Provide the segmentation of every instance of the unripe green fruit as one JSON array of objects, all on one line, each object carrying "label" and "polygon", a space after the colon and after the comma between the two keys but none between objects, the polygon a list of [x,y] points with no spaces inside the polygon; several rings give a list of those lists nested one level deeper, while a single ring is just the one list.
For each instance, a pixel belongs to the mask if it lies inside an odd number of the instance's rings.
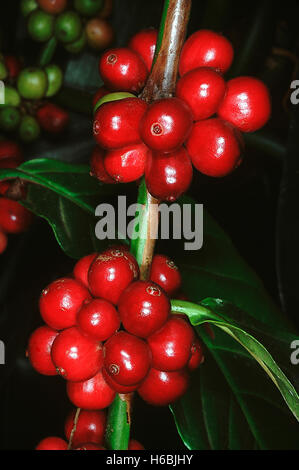
[{"label": "unripe green fruit", "polygon": [[17,108],[10,106],[5,106],[0,109],[0,125],[1,129],[8,131],[15,129],[19,124],[21,117],[19,110]]},{"label": "unripe green fruit", "polygon": [[76,54],[76,53],[80,53],[84,48],[86,44],[86,40],[87,40],[85,31],[83,29],[81,36],[75,41],[69,44],[65,45],[65,48],[68,52]]},{"label": "unripe green fruit", "polygon": [[33,100],[40,99],[45,96],[48,86],[48,81],[47,76],[45,71],[39,68],[30,67],[21,71],[18,78],[17,84],[18,90],[20,94],[23,98]]},{"label": "unripe green fruit", "polygon": [[79,16],[76,12],[70,11],[66,11],[59,15],[56,20],[55,27],[55,35],[57,39],[63,43],[67,44],[76,41],[80,37],[82,30],[82,25],[81,20]]},{"label": "unripe green fruit", "polygon": [[94,112],[102,105],[107,102],[109,102],[123,99],[128,98],[136,98],[136,96],[130,93],[126,92],[116,92],[114,93],[110,93],[104,96],[98,101],[94,107]]},{"label": "unripe green fruit", "polygon": [[19,129],[19,134],[21,139],[25,142],[31,142],[35,140],[39,137],[40,131],[40,127],[37,121],[34,117],[26,115],[22,118]]},{"label": "unripe green fruit", "polygon": [[2,104],[0,104],[0,108],[4,106],[10,106],[17,107],[20,105],[21,99],[21,98],[18,92],[14,87],[8,85],[4,87],[4,103]]},{"label": "unripe green fruit", "polygon": [[54,64],[50,64],[45,67],[45,71],[47,76],[48,82],[48,88],[46,92],[46,97],[50,97],[54,96],[58,92],[62,85],[63,79],[63,75],[62,71],[60,67]]},{"label": "unripe green fruit", "polygon": [[38,8],[38,4],[37,4],[36,0],[21,0],[21,11],[23,15],[24,16],[26,17],[32,12]]},{"label": "unripe green fruit", "polygon": [[1,60],[0,65],[0,80],[5,80],[7,78],[8,74],[8,73],[7,69],[5,65]]},{"label": "unripe green fruit", "polygon": [[103,0],[74,0],[74,6],[77,11],[81,14],[85,16],[92,16],[99,12],[103,7]]},{"label": "unripe green fruit", "polygon": [[36,10],[30,14],[27,27],[28,27],[28,31],[31,37],[36,41],[40,42],[44,42],[50,39],[53,34],[54,28],[54,17],[51,15],[41,10]]}]

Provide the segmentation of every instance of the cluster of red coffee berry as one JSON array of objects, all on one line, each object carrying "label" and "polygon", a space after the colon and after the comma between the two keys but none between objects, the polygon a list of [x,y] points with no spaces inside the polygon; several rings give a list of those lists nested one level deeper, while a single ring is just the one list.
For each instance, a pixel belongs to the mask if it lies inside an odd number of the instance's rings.
[{"label": "cluster of red coffee berry", "polygon": [[31,67],[23,68],[22,64],[19,59],[14,56],[8,55],[4,55],[0,61],[0,78],[4,83],[4,103],[0,105],[0,128],[3,132],[11,134],[17,131],[19,138],[24,142],[29,143],[34,141],[39,137],[41,129],[53,134],[56,134],[63,131],[67,125],[69,120],[69,114],[61,108],[45,100],[47,100],[55,95],[61,88],[63,80],[63,74],[61,68],[54,64],[50,64],[43,68],[37,67]]},{"label": "cluster of red coffee berry", "polygon": [[112,0],[75,0],[72,2],[69,0],[22,0],[21,5],[21,9],[24,16],[28,19],[27,28],[30,35],[36,42],[44,42],[49,41],[53,38],[61,43],[68,52],[73,53],[78,53],[82,51],[87,44],[93,49],[102,50],[109,46],[113,40],[114,36],[113,28],[106,19],[111,15],[112,7]]},{"label": "cluster of red coffee berry", "polygon": [[92,158],[92,173],[104,182],[130,182],[138,179],[144,174],[149,191],[155,197],[162,200],[173,201],[188,189],[192,179],[192,165],[203,174],[215,177],[222,177],[233,171],[241,162],[242,140],[242,132],[253,132],[263,126],[269,118],[271,109],[270,98],[267,88],[260,80],[250,77],[240,77],[225,82],[223,75],[229,68],[233,59],[233,49],[231,43],[223,36],[210,30],[200,30],[191,35],[185,43],[180,57],[179,70],[180,77],[176,86],[176,96],[155,101],[149,105],[140,97],[134,96],[142,91],[150,71],[156,44],[157,32],[153,30],[139,32],[130,42],[128,48],[111,49],[103,54],[99,63],[99,69],[104,85],[95,96],[96,103],[93,127],[94,137],[99,145],[94,152]]},{"label": "cluster of red coffee berry", "polygon": [[[27,230],[32,220],[32,213],[16,201],[5,197],[11,186],[12,182],[7,180],[5,180],[0,182],[0,255],[4,252],[7,246],[8,241],[7,238],[7,234],[18,234]],[[15,168],[22,163],[23,159],[22,151],[16,143],[9,141],[0,141],[0,169],[9,168]]]},{"label": "cluster of red coffee berry", "polygon": [[180,287],[181,277],[177,268],[169,258],[163,255],[154,256],[149,281],[139,281],[139,268],[135,258],[123,247],[111,247],[101,254],[93,253],[79,260],[73,269],[73,277],[62,278],[53,282],[42,292],[39,305],[41,315],[46,324],[32,333],[29,341],[28,354],[33,367],[42,374],[51,375],[59,374],[67,380],[67,393],[70,400],[75,406],[84,410],[102,410],[109,406],[117,393],[127,394],[136,390],[145,401],[153,405],[168,405],[184,394],[188,386],[189,371],[197,368],[204,359],[201,345],[188,321],[183,317],[171,315],[169,297],[174,295]]}]

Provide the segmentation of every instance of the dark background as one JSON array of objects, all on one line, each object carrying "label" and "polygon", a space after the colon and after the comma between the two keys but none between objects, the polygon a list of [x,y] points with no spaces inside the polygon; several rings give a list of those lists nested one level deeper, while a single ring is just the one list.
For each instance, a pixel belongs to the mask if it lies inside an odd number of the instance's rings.
[{"label": "dark background", "polygon": [[[273,116],[267,128],[256,135],[248,138],[243,165],[230,176],[220,180],[204,177],[196,172],[190,192],[197,201],[202,203],[230,235],[235,245],[248,263],[260,276],[269,292],[287,316],[298,326],[299,267],[298,233],[298,191],[299,159],[297,147],[298,137],[298,111],[290,106],[288,96],[289,84],[297,75],[298,28],[296,23],[299,13],[299,2],[288,0],[281,2],[266,1],[194,0],[188,34],[202,27],[211,28],[225,33],[235,45],[236,56],[230,75],[250,74],[259,76],[269,85],[273,99]],[[25,356],[26,345],[31,331],[41,324],[37,304],[41,290],[51,281],[70,272],[75,262],[66,257],[58,246],[48,225],[41,220],[36,220],[29,232],[22,236],[10,237],[8,250],[0,259],[0,337],[6,344],[6,366],[0,366],[0,449],[33,449],[40,439],[48,435],[63,435],[63,422],[71,407],[66,397],[64,381],[56,377],[43,377],[33,370]],[[54,59],[66,69],[65,86],[76,91],[78,99],[67,103],[62,96],[57,100],[72,106],[71,125],[66,135],[56,140],[44,139],[26,149],[27,158],[44,157],[62,159],[68,161],[87,162],[94,144],[91,135],[91,115],[76,112],[80,106],[80,99],[96,90],[101,83],[97,70],[98,56],[89,52],[74,58],[59,50]],[[149,449],[183,449],[168,409],[157,409],[145,405],[136,397],[132,434]],[[163,4],[162,0],[116,0],[112,20],[116,33],[115,45],[124,45],[133,34],[143,28],[151,26],[158,27]],[[33,43],[26,33],[25,22],[18,12],[19,1],[11,0],[2,5],[0,21],[1,52],[23,56],[27,65],[37,63],[41,45]]]}]

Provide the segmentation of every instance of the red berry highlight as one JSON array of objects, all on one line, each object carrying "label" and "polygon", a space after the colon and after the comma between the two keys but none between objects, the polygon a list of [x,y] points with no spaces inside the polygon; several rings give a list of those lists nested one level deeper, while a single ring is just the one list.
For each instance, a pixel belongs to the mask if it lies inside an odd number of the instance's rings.
[{"label": "red berry highlight", "polygon": [[104,167],[107,172],[116,182],[123,183],[128,183],[137,180],[144,175],[146,161],[149,154],[149,149],[142,143],[138,144],[133,144],[124,148],[107,151],[104,161]]},{"label": "red berry highlight", "polygon": [[147,29],[139,32],[132,37],[129,43],[128,47],[136,52],[140,56],[141,56],[146,65],[148,72],[152,69],[151,68],[155,52],[156,45],[158,33],[156,29]]},{"label": "red berry highlight", "polygon": [[106,408],[111,404],[114,399],[115,395],[115,391],[110,387],[104,379],[102,372],[98,372],[95,376],[88,380],[80,382],[67,382],[67,393],[70,400],[76,407],[81,408],[88,410],[98,410]]},{"label": "red berry highlight", "polygon": [[74,277],[79,281],[87,288],[89,288],[88,281],[88,272],[91,265],[91,264],[97,256],[97,253],[93,253],[91,254],[86,256],[80,259],[76,264],[73,270]]},{"label": "red berry highlight", "polygon": [[[83,442],[87,442],[99,445],[103,443],[104,439],[106,424],[107,417],[105,412],[101,410],[95,411],[85,410],[81,410],[76,424],[75,431],[72,437],[72,447],[77,447]],[[74,427],[74,423],[76,412],[74,409],[68,416],[65,423],[65,435],[68,441],[70,440],[71,433]]]},{"label": "red berry highlight", "polygon": [[91,338],[98,341],[105,341],[119,329],[120,325],[120,317],[115,307],[109,302],[103,299],[91,299],[93,300],[86,301],[79,312],[77,318],[77,323],[80,330]]},{"label": "red berry highlight", "polygon": [[144,401],[152,405],[159,406],[166,406],[175,401],[183,395],[187,391],[189,378],[188,373],[184,370],[170,372],[162,371],[152,368],[146,378],[138,389],[138,393]]},{"label": "red berry highlight", "polygon": [[18,234],[26,231],[29,227],[32,221],[32,213],[16,201],[9,199],[5,197],[0,197],[0,226],[3,231],[7,233],[14,234]]},{"label": "red berry highlight", "polygon": [[164,255],[154,255],[151,267],[150,274],[150,280],[154,282],[163,288],[166,293],[171,297],[180,288],[182,280],[181,275],[178,268],[172,260],[168,257]]}]

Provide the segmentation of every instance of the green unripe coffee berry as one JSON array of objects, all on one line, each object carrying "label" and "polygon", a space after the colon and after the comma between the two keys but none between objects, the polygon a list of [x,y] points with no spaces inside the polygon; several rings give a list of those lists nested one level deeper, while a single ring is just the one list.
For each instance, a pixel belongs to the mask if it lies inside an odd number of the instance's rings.
[{"label": "green unripe coffee berry", "polygon": [[46,97],[51,97],[55,95],[60,89],[62,85],[63,81],[63,73],[60,67],[54,64],[50,64],[45,67],[45,71],[47,76],[48,82],[48,87],[46,93]]},{"label": "green unripe coffee berry", "polygon": [[67,44],[76,41],[80,37],[82,30],[82,25],[81,20],[79,16],[76,12],[70,11],[66,11],[59,15],[56,20],[54,29],[56,38],[63,43]]},{"label": "green unripe coffee berry", "polygon": [[123,99],[128,98],[136,98],[136,96],[130,93],[126,92],[117,92],[113,93],[110,93],[106,95],[99,99],[99,100],[94,107],[94,112],[102,105],[107,102],[109,102]]},{"label": "green unripe coffee berry", "polygon": [[69,44],[65,45],[65,48],[68,52],[76,54],[76,53],[80,53],[84,48],[86,44],[86,39],[87,41],[85,30],[83,30],[80,37],[75,41]]},{"label": "green unripe coffee berry", "polygon": [[34,117],[27,115],[21,119],[21,122],[19,128],[19,135],[21,139],[25,142],[31,142],[35,140],[39,137],[40,133],[40,127],[37,121]]},{"label": "green unripe coffee berry", "polygon": [[6,67],[4,63],[4,62],[1,61],[0,64],[0,80],[5,80],[7,78],[8,74],[7,68]]},{"label": "green unripe coffee berry", "polygon": [[34,11],[30,14],[27,27],[28,27],[28,31],[33,40],[40,42],[44,42],[50,39],[53,34],[54,28],[54,16],[50,14],[38,9],[38,10]]},{"label": "green unripe coffee berry", "polygon": [[14,130],[19,124],[21,117],[20,112],[17,108],[10,106],[5,106],[0,109],[0,125],[1,129],[8,131]]},{"label": "green unripe coffee berry", "polygon": [[18,92],[14,87],[7,85],[4,88],[4,103],[2,104],[0,104],[0,108],[4,106],[10,106],[17,107],[20,105],[21,99],[21,98]]},{"label": "green unripe coffee berry", "polygon": [[26,17],[32,12],[38,8],[38,4],[37,4],[36,0],[21,0],[21,11],[23,15],[24,16]]},{"label": "green unripe coffee berry", "polygon": [[77,11],[84,16],[92,16],[99,12],[103,7],[104,0],[74,0],[74,6]]},{"label": "green unripe coffee berry", "polygon": [[23,69],[19,75],[17,83],[17,87],[20,94],[23,98],[33,100],[40,99],[45,96],[48,86],[48,81],[47,76],[45,71],[39,68],[29,67],[30,68]]}]

